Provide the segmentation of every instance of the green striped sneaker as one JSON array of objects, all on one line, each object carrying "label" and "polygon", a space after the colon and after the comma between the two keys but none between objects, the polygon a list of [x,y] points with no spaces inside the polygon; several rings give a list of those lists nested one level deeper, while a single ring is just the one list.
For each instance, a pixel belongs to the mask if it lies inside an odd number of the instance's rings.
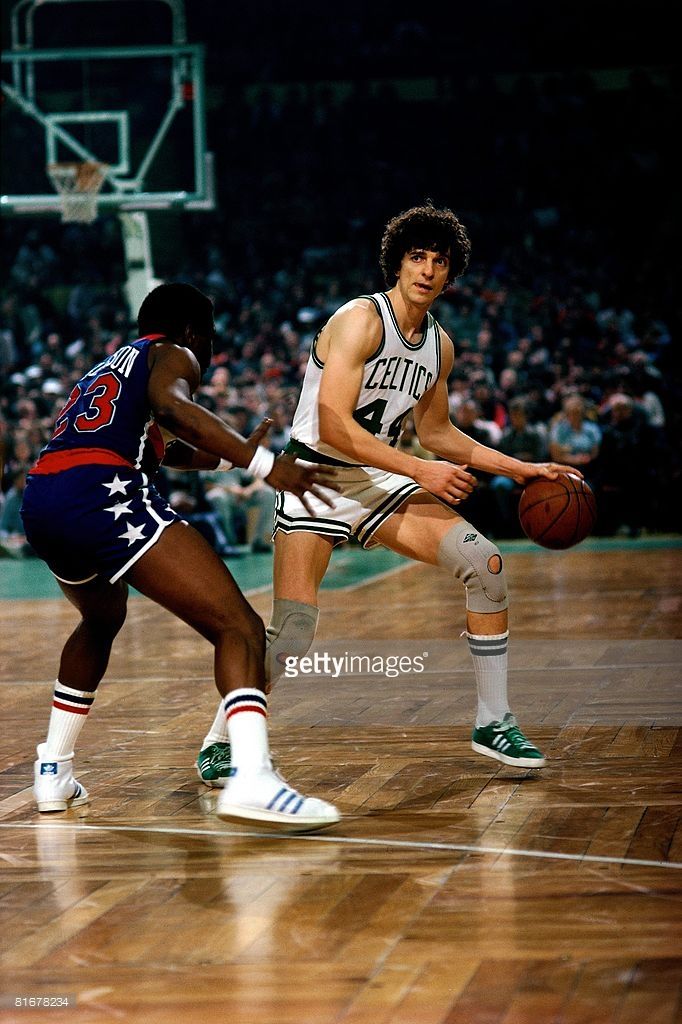
[{"label": "green striped sneaker", "polygon": [[231,761],[230,743],[216,742],[202,749],[198,755],[196,764],[198,776],[204,784],[212,788],[223,788],[228,778]]},{"label": "green striped sneaker", "polygon": [[521,732],[512,713],[508,711],[502,722],[494,722],[487,726],[475,728],[472,735],[472,749],[506,764],[529,768],[543,768],[546,763],[544,756]]}]

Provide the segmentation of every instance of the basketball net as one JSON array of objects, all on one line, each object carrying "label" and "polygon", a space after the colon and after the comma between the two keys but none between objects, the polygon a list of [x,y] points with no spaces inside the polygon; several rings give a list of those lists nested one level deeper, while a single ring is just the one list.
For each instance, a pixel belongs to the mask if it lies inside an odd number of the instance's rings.
[{"label": "basketball net", "polygon": [[47,166],[47,172],[54,187],[61,199],[62,222],[92,223],[97,218],[98,198],[109,165],[97,162],[80,162],[52,163]]}]

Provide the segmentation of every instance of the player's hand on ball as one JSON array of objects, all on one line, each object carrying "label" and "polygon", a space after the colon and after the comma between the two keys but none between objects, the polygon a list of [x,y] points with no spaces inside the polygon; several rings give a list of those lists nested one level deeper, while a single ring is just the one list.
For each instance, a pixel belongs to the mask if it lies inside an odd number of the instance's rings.
[{"label": "player's hand on ball", "polygon": [[516,483],[523,484],[532,478],[543,477],[555,481],[560,473],[569,473],[583,480],[583,473],[574,466],[550,462],[546,463],[523,463],[520,472],[512,477]]},{"label": "player's hand on ball", "polygon": [[335,481],[336,473],[331,467],[327,466],[312,467],[303,465],[296,461],[291,455],[283,454],[276,459],[272,470],[266,479],[267,483],[275,489],[288,491],[296,495],[301,501],[309,514],[314,517],[315,513],[309,502],[306,498],[306,494],[313,494],[329,507],[334,508],[334,502],[321,488],[338,492],[339,488]]},{"label": "player's hand on ball", "polygon": [[457,504],[464,500],[472,493],[476,483],[476,478],[465,467],[442,461],[419,460],[419,465],[413,476],[415,482],[435,496],[451,504]]}]

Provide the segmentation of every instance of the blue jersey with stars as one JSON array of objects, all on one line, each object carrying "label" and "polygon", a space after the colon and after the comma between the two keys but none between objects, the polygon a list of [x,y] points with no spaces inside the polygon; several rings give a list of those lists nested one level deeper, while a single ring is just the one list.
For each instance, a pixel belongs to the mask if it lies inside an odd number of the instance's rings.
[{"label": "blue jersey with stars", "polygon": [[57,472],[86,462],[102,464],[100,454],[111,453],[119,456],[127,465],[143,470],[149,477],[155,473],[163,456],[164,446],[160,430],[154,419],[147,393],[150,373],[148,360],[149,348],[161,335],[151,335],[121,347],[86,373],[74,386],[67,401],[58,414],[53,434],[32,472]]},{"label": "blue jersey with stars", "polygon": [[53,435],[28,476],[21,512],[28,542],[62,583],[80,586],[102,576],[115,584],[157,542],[165,530],[180,519],[149,482],[163,456],[164,444],[147,396],[149,376],[148,356],[150,347],[161,335],[151,335],[120,348],[82,377],[74,387],[57,420]]}]

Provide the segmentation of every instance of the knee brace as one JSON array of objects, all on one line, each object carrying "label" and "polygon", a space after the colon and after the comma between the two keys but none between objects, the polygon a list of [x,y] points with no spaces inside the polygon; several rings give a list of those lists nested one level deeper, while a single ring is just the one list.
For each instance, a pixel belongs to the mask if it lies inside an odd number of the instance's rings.
[{"label": "knee brace", "polygon": [[319,616],[319,608],[304,603],[283,599],[274,599],[271,621],[266,630],[266,678],[272,686],[283,672],[285,667],[285,659],[291,656],[303,657],[313,644]]},{"label": "knee brace", "polygon": [[466,606],[468,611],[479,613],[490,613],[504,610],[508,607],[506,582],[502,558],[498,548],[466,521],[460,521],[445,534],[440,544],[437,558],[438,564],[451,570],[456,577],[461,580],[466,589]]}]

